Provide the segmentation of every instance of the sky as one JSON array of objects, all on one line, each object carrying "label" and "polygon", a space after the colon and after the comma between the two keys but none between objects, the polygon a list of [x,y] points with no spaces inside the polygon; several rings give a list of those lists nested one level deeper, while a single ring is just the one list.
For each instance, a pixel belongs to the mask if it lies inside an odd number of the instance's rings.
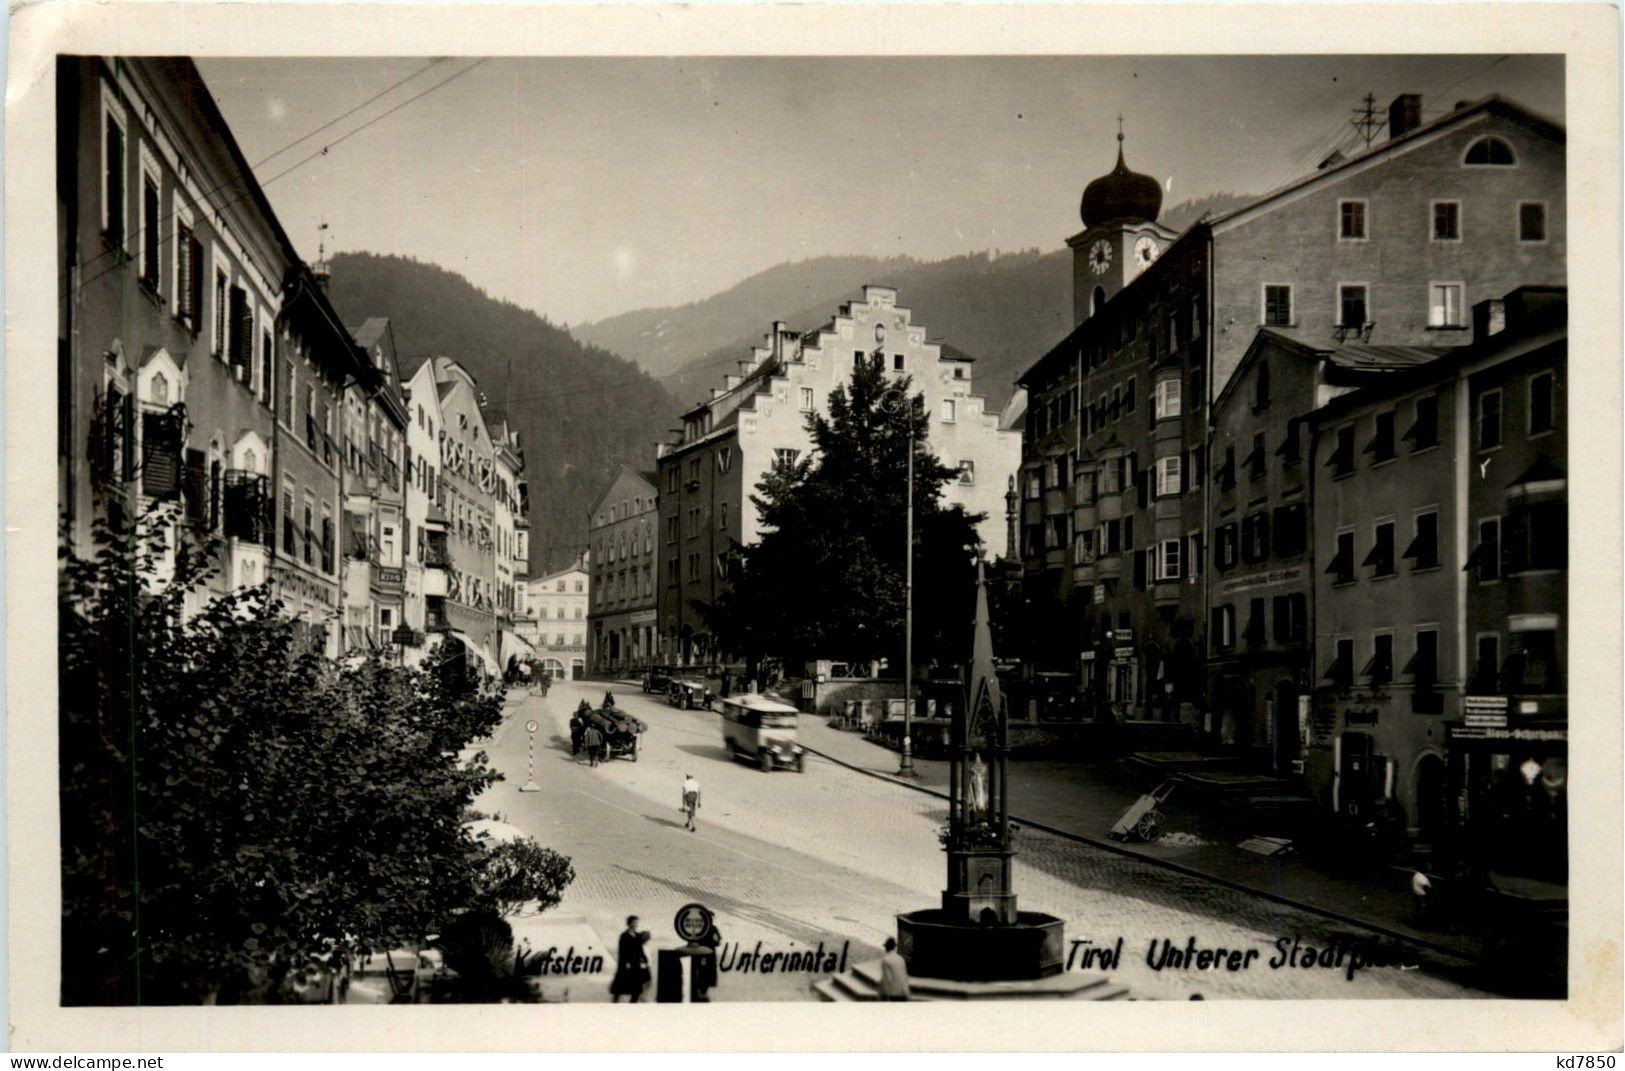
[{"label": "sky", "polygon": [[1462,55],[1357,57],[896,57],[199,59],[198,66],[296,246],[312,261],[324,236],[329,250],[402,254],[459,272],[480,288],[564,324],[583,323],[634,309],[699,301],[775,264],[826,254],[905,255],[928,260],[987,250],[1054,249],[1080,228],[1077,207],[1083,186],[1115,164],[1117,117],[1122,116],[1128,164],[1164,182],[1164,207],[1217,192],[1261,193],[1313,168],[1332,148],[1353,139],[1350,112],[1371,92],[1381,114],[1400,92],[1421,92],[1425,120],[1459,102],[1497,92],[1549,117],[1563,120],[1562,57]]}]

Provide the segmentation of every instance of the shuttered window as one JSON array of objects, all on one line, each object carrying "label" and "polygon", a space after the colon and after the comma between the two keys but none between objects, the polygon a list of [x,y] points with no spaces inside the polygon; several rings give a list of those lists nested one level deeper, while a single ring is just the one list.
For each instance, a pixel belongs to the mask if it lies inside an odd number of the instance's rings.
[{"label": "shuttered window", "polygon": [[248,304],[246,291],[240,287],[232,286],[230,290],[229,299],[230,332],[229,345],[229,362],[238,378],[245,383],[249,381],[252,369],[253,324],[251,311]]},{"label": "shuttered window", "polygon": [[188,448],[185,452],[184,498],[187,519],[195,527],[203,527],[207,519],[207,498],[208,492],[206,470],[206,457],[202,450]]},{"label": "shuttered window", "polygon": [[122,246],[125,236],[125,213],[124,194],[125,172],[125,132],[109,114],[105,126],[104,159],[104,232],[107,240],[115,249]]},{"label": "shuttered window", "polygon": [[182,460],[182,447],[180,421],[170,411],[142,413],[142,493],[159,500],[170,497],[179,492]]}]

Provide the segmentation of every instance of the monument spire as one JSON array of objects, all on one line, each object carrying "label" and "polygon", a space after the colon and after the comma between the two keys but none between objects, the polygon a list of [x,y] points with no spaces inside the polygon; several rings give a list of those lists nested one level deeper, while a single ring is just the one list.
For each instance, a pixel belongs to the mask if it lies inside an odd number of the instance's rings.
[{"label": "monument spire", "polygon": [[995,716],[1002,712],[1002,702],[993,654],[984,565],[983,561],[977,560],[977,589],[968,695],[967,715],[973,722],[985,707]]}]

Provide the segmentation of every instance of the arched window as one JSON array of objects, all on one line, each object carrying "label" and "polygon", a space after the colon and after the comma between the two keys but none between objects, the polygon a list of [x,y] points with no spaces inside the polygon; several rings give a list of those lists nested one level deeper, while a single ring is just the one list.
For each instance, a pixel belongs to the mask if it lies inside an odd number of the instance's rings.
[{"label": "arched window", "polygon": [[1464,158],[1465,166],[1513,166],[1516,162],[1515,156],[1511,147],[1506,141],[1498,137],[1487,136],[1477,140],[1470,145]]},{"label": "arched window", "polygon": [[154,374],[150,382],[151,401],[156,404],[167,405],[169,401],[169,386],[167,378],[160,372]]},{"label": "arched window", "polygon": [[1106,301],[1106,297],[1103,288],[1097,286],[1093,292],[1092,303],[1092,315],[1097,314],[1102,310]]}]

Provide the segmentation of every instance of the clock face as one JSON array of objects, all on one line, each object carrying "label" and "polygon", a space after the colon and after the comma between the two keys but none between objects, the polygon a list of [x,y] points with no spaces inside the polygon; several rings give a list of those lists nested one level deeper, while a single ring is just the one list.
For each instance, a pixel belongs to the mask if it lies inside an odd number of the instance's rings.
[{"label": "clock face", "polygon": [[1090,247],[1089,256],[1089,264],[1094,274],[1098,275],[1102,274],[1110,267],[1112,260],[1112,250],[1110,245],[1105,239],[1099,239]]},{"label": "clock face", "polygon": [[1142,269],[1150,265],[1155,259],[1158,253],[1158,247],[1156,241],[1148,236],[1141,236],[1137,241],[1134,247],[1135,258],[1138,264]]}]

